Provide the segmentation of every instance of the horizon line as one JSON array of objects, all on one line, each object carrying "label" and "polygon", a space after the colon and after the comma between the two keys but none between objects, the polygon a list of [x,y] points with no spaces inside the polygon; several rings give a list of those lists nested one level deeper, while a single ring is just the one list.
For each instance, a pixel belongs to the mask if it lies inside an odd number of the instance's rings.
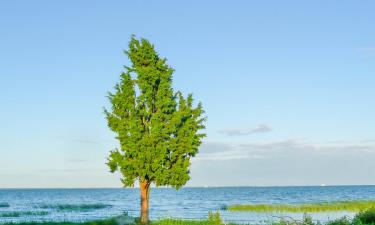
[{"label": "horizon line", "polygon": [[[243,185],[225,186],[227,185],[221,186],[206,186],[202,185],[192,186],[185,186],[180,188],[180,189],[193,188],[273,188],[271,187],[278,188],[299,187],[323,187],[321,188],[328,187],[339,187],[360,186],[375,186],[375,184],[336,184],[328,185],[324,184],[326,185]],[[30,189],[28,190],[44,189],[48,190],[49,189],[137,189],[140,187],[0,187],[0,190],[17,190]],[[152,189],[175,189],[175,188],[168,186],[163,186],[157,187],[153,186]]]}]

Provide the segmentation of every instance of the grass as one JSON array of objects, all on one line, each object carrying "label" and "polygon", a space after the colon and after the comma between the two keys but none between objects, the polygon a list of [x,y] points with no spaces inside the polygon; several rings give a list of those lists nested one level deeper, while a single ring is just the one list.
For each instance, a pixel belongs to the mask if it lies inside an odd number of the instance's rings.
[{"label": "grass", "polygon": [[165,219],[152,223],[152,225],[211,225],[214,224],[207,220],[199,220],[195,221],[190,220],[186,220],[168,219]]},{"label": "grass", "polygon": [[[372,208],[365,211],[356,214],[356,215],[353,219],[349,219],[346,217],[324,223],[319,222],[314,222],[311,217],[305,214],[304,218],[300,221],[296,220],[291,220],[281,219],[280,221],[268,224],[269,225],[375,225],[375,208]],[[150,225],[224,225],[220,217],[219,213],[210,213],[207,220],[194,221],[188,220],[168,219],[164,219],[152,222]],[[77,223],[71,222],[38,222],[16,223],[6,223],[2,225],[125,225],[121,219],[121,217],[116,217],[111,219],[103,220]]]},{"label": "grass", "polygon": [[116,220],[112,219],[108,219],[110,220],[102,220],[86,222],[27,222],[21,223],[6,223],[3,225],[119,225],[119,224]]},{"label": "grass", "polygon": [[220,216],[219,212],[209,212],[208,215],[208,219],[206,220],[194,220],[196,221],[189,220],[183,220],[169,219],[165,219],[157,221],[152,223],[152,225],[219,225],[224,224]]},{"label": "grass", "polygon": [[116,217],[114,218],[112,218],[104,220],[98,220],[86,222],[29,222],[11,223],[13,222],[7,223],[2,224],[5,225],[120,225],[120,224]]},{"label": "grass", "polygon": [[[86,222],[36,222],[14,223],[6,223],[3,225],[119,225],[136,224],[128,221],[134,221],[134,217],[132,220],[126,213],[125,215],[105,220],[101,220]],[[207,220],[189,220],[169,219],[165,219],[154,221],[149,225],[219,225],[223,224],[223,223],[218,212],[214,213],[210,212]]]},{"label": "grass", "polygon": [[321,203],[301,204],[292,205],[286,204],[265,204],[243,205],[234,205],[228,206],[223,209],[233,211],[240,211],[263,212],[327,212],[340,211],[357,212],[365,210],[372,208],[375,208],[375,201],[340,201],[336,202],[325,202]]},{"label": "grass", "polygon": [[364,224],[371,224],[375,225],[375,208],[370,209],[365,211],[363,211],[357,214],[353,220],[355,222],[359,224],[361,223]]},{"label": "grass", "polygon": [[317,222],[313,222],[312,218],[309,216],[305,214],[304,218],[300,221],[290,220],[281,220],[277,222],[270,225],[375,225],[375,208],[372,208],[367,210],[356,214],[356,216],[352,219],[347,218],[349,217],[344,217],[331,221],[329,221],[325,223],[324,224],[318,221]]},{"label": "grass", "polygon": [[[78,222],[77,223],[71,222],[40,222],[20,223],[7,223],[3,225],[120,225],[121,223],[114,219],[110,219],[108,220],[104,220],[85,222],[82,223]],[[162,219],[151,223],[150,225],[217,225],[208,220],[196,220],[198,221],[190,220],[167,219],[166,219]]]}]

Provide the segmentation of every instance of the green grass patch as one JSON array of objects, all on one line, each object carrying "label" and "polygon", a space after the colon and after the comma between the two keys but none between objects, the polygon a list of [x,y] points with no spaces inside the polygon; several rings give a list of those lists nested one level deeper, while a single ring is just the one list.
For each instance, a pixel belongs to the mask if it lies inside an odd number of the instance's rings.
[{"label": "green grass patch", "polygon": [[242,205],[233,205],[223,208],[230,211],[240,211],[263,212],[327,212],[340,211],[357,212],[365,210],[372,208],[375,208],[375,200],[373,201],[347,201],[329,202],[302,204],[290,205],[292,204],[264,204]]},{"label": "green grass patch", "polygon": [[[357,213],[353,219],[349,219],[348,217],[344,217],[334,220],[323,223],[313,221],[311,216],[306,214],[302,220],[282,219],[277,222],[271,222],[266,225],[375,225],[375,208],[373,208],[368,210]],[[129,224],[135,225],[135,223],[124,223],[124,219],[128,216],[120,216],[113,218],[104,220],[100,220],[87,222],[35,222],[13,223],[6,223],[1,225],[125,225]],[[189,220],[169,219],[165,219],[154,221],[149,225],[222,225],[224,224],[220,217],[219,213],[210,213],[208,219],[204,220]],[[235,223],[230,225],[236,225]]]},{"label": "green grass patch", "polygon": [[211,225],[213,224],[209,221],[205,220],[187,220],[169,219],[164,219],[152,223],[151,225]]},{"label": "green grass patch", "polygon": [[87,222],[30,222],[12,223],[6,223],[3,225],[120,225],[120,224],[115,218],[111,218],[111,219],[104,220],[100,220]]},{"label": "green grass patch", "polygon": [[[122,224],[117,221],[113,219],[114,220],[102,220],[98,221],[82,222],[37,222],[17,223],[7,223],[3,225],[118,225]],[[150,225],[217,225],[205,220],[196,220],[198,221],[190,220],[189,220],[167,219],[163,219],[163,220],[156,221],[151,223]]]},{"label": "green grass patch", "polygon": [[329,221],[324,223],[319,222],[319,221],[315,222],[313,221],[311,216],[305,214],[303,219],[299,221],[297,220],[286,219],[282,219],[279,221],[273,223],[269,225],[375,225],[375,208],[372,208],[367,210],[356,214],[354,218],[352,219],[349,218],[344,216],[344,217],[334,220]]},{"label": "green grass patch", "polygon": [[[126,214],[124,215],[104,220],[99,220],[87,222],[36,222],[6,223],[3,225],[136,225],[134,218],[130,217]],[[208,219],[204,220],[191,220],[169,219],[164,219],[153,221],[149,225],[223,225],[223,223],[218,212],[214,213],[209,212]]]},{"label": "green grass patch", "polygon": [[6,223],[3,225],[119,225],[119,223],[115,220],[102,220],[98,221],[82,222],[43,222],[33,222],[15,223]]},{"label": "green grass patch", "polygon": [[219,212],[209,212],[207,220],[187,220],[169,219],[165,219],[157,221],[152,223],[152,225],[220,225],[224,224],[220,216]]}]

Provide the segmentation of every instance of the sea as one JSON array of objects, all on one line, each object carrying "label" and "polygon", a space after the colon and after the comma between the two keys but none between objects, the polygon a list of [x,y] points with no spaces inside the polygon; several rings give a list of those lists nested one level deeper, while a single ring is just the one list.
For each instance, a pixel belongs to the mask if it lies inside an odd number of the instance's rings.
[{"label": "sea", "polygon": [[[261,224],[285,218],[290,218],[299,220],[303,217],[303,213],[265,213],[243,212],[230,212],[225,210],[225,206],[236,204],[294,204],[354,200],[375,200],[375,186],[311,186],[307,187],[232,187],[182,188],[178,190],[170,188],[152,188],[150,196],[150,216],[153,221],[160,218],[201,219],[207,218],[209,212],[219,212],[223,220],[227,222]],[[79,222],[109,218],[121,215],[127,215],[131,217],[139,217],[140,199],[139,188],[106,188],[104,189],[0,189],[0,224],[8,222],[53,221],[66,221]],[[351,218],[355,214],[348,212],[333,212],[328,213],[311,213],[313,220],[325,221],[335,219],[344,216]]]}]

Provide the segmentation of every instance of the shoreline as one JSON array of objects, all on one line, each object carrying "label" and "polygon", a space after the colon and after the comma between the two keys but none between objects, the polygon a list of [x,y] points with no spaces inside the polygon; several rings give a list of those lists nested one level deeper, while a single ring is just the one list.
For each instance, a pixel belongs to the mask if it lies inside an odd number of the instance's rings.
[{"label": "shoreline", "polygon": [[[348,184],[328,185],[321,186],[323,185],[263,185],[252,185],[246,186],[248,185],[230,186],[185,186],[180,188],[179,190],[184,189],[198,189],[209,188],[213,189],[230,188],[300,188],[310,188],[308,187],[316,188],[320,188],[343,187],[375,187],[375,184]],[[133,189],[138,191],[139,187],[4,187],[0,187],[0,191],[7,190],[104,190],[108,189],[109,190],[128,189],[132,190]],[[175,189],[172,187],[153,187],[152,185],[151,189]]]}]

